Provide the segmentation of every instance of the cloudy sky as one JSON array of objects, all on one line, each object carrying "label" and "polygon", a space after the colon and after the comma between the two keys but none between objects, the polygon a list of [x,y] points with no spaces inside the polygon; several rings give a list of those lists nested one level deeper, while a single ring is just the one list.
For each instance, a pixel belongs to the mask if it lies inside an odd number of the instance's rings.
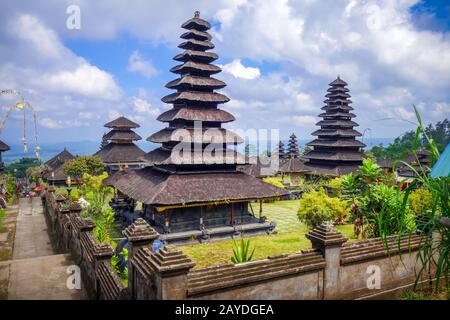
[{"label": "cloudy sky", "polygon": [[[159,100],[171,91],[163,86],[176,76],[167,71],[176,64],[171,58],[182,50],[176,47],[180,42],[181,24],[192,16],[196,9],[214,25],[211,31],[223,72],[216,76],[228,84],[222,91],[232,99],[223,107],[238,117],[230,128],[279,128],[283,138],[294,131],[300,139],[308,139],[318,119],[328,84],[338,75],[348,82],[360,130],[373,137],[382,138],[394,137],[414,127],[413,103],[418,106],[426,122],[434,122],[450,116],[450,4],[446,1],[390,0],[337,0],[329,1],[307,0],[239,0],[205,1],[139,0],[121,1],[117,0],[80,0],[12,1],[0,0],[0,89],[19,88],[38,112],[41,141],[53,142],[101,139],[104,122],[124,114],[142,125],[138,133],[145,137],[165,126],[155,121],[156,116],[169,108]],[[1,139],[10,144],[20,143],[23,118],[19,112],[14,112],[6,124]],[[81,29],[67,29],[68,8],[71,4],[80,7]],[[4,112],[13,99],[3,96],[0,101]]]}]

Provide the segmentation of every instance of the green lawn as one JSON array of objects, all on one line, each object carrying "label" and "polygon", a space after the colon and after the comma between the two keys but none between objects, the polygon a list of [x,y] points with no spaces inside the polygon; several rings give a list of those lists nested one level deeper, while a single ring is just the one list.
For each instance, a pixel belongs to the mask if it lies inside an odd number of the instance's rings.
[{"label": "green lawn", "polygon": [[[268,221],[274,221],[277,223],[276,234],[253,237],[251,239],[251,247],[255,248],[254,260],[263,259],[269,256],[285,253],[292,253],[311,248],[311,242],[304,236],[308,231],[307,227],[299,221],[296,215],[298,207],[298,200],[288,200],[263,204],[263,213],[268,219]],[[219,241],[201,244],[186,245],[180,247],[186,254],[196,262],[195,268],[200,268],[212,265],[227,263],[231,263],[233,240],[223,240]],[[352,241],[356,240],[353,233],[353,225],[343,225],[336,228]],[[259,204],[253,204],[254,214],[258,215],[259,209]]]}]

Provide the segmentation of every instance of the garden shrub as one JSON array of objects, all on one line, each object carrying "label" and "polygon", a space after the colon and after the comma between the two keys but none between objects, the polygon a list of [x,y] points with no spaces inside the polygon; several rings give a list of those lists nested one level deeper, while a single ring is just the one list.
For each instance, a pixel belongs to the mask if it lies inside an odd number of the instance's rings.
[{"label": "garden shrub", "polygon": [[282,182],[275,178],[263,178],[263,181],[270,184],[275,186],[277,187],[284,188],[284,186]]},{"label": "garden shrub", "polygon": [[412,213],[413,213],[417,216],[423,214],[427,212],[427,210],[431,210],[433,202],[432,195],[432,193],[428,190],[424,188],[420,188],[411,192],[408,198],[408,201],[409,207]]},{"label": "garden shrub", "polygon": [[346,201],[336,197],[329,197],[324,189],[320,188],[319,190],[313,190],[303,194],[302,198],[299,202],[300,206],[298,212],[298,218],[309,227],[314,227],[326,222],[334,222],[339,218],[345,218],[348,212],[348,207]]}]

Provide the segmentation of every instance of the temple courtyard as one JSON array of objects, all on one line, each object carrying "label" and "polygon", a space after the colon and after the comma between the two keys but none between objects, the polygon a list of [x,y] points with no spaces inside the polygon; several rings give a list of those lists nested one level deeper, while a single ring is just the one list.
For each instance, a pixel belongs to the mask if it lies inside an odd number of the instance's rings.
[{"label": "temple courtyard", "polygon": [[[273,255],[298,252],[302,250],[311,248],[311,242],[304,236],[308,231],[307,226],[300,222],[297,216],[297,212],[299,205],[299,200],[286,200],[282,201],[269,202],[263,204],[263,215],[267,217],[267,220],[276,222],[275,234],[251,237],[251,247],[255,249],[254,260],[263,259]],[[196,262],[195,268],[199,268],[226,263],[231,263],[230,259],[233,255],[233,241],[239,240],[239,238],[235,240],[222,240],[213,242],[198,244],[181,246],[181,249],[192,259]],[[345,235],[351,241],[356,241],[353,230],[353,224],[340,225],[336,228]],[[252,204],[255,213],[259,208],[259,204]]]}]

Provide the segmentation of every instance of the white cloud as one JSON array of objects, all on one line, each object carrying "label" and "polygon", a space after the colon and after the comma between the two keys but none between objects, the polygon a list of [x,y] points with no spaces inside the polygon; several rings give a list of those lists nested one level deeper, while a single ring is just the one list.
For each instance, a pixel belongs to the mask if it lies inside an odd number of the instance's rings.
[{"label": "white cloud", "polygon": [[45,117],[41,119],[40,118],[39,123],[42,127],[50,129],[59,129],[79,127],[84,127],[88,126],[88,123],[84,121],[80,121],[77,119],[73,120],[61,119],[55,119],[47,117]]},{"label": "white cloud", "polygon": [[399,107],[395,109],[396,112],[399,117],[404,120],[411,121],[415,119],[415,113],[407,110],[403,107]]},{"label": "white cloud", "polygon": [[110,100],[117,100],[122,94],[120,89],[115,82],[113,77],[108,73],[98,68],[98,67],[87,64],[83,64],[72,70],[65,70],[51,74],[44,74],[40,79],[40,85],[51,91],[71,93],[83,95],[89,97],[93,97]]},{"label": "white cloud", "polygon": [[132,98],[133,102],[133,111],[140,114],[145,114],[149,116],[150,117],[155,117],[161,113],[159,109],[157,108],[152,108],[150,104],[147,100],[141,98],[135,97]]},{"label": "white cloud", "polygon": [[131,54],[129,58],[127,70],[131,72],[135,72],[138,73],[147,78],[150,78],[157,75],[159,71],[155,68],[151,62],[147,60],[136,50]]},{"label": "white cloud", "polygon": [[317,121],[314,117],[310,116],[296,116],[293,118],[296,125],[299,126],[310,126],[314,125]]},{"label": "white cloud", "polygon": [[237,78],[240,78],[250,80],[255,79],[260,77],[260,71],[258,68],[252,67],[244,67],[239,59],[234,59],[231,63],[223,65],[221,65],[221,67],[223,71],[232,75]]}]

